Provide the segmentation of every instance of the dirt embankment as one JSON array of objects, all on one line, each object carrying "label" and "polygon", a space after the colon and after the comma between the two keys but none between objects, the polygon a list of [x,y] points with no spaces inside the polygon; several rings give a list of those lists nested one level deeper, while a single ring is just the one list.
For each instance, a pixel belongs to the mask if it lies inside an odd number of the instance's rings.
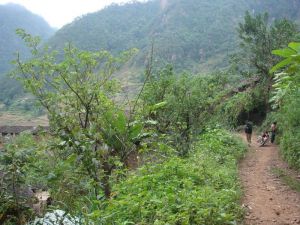
[{"label": "dirt embankment", "polygon": [[[278,176],[274,174],[273,170],[276,168],[289,171],[287,164],[280,158],[278,148],[277,146],[269,143],[263,147],[259,147],[258,143],[253,142],[245,158],[240,165],[240,179],[241,179],[244,191],[244,196],[242,200],[242,203],[246,210],[246,214],[245,225],[295,225],[300,224],[300,193],[291,189],[290,187],[284,184]],[[243,137],[245,139],[244,134]]]},{"label": "dirt embankment", "polygon": [[47,126],[49,125],[48,120],[46,115],[37,117],[27,116],[19,114],[7,113],[0,113],[0,126],[4,126],[6,125],[11,126],[15,125],[20,126],[39,126],[37,125],[43,126]]}]

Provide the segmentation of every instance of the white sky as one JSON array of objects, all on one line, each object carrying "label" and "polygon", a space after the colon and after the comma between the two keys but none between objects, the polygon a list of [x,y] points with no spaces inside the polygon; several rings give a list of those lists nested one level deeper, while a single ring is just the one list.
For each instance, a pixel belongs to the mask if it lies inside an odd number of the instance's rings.
[{"label": "white sky", "polygon": [[16,3],[24,6],[30,11],[43,17],[52,27],[59,28],[68,23],[72,22],[75,18],[88,13],[97,11],[110,4],[115,3],[121,3],[128,2],[131,0],[0,0],[0,4],[12,3]]}]

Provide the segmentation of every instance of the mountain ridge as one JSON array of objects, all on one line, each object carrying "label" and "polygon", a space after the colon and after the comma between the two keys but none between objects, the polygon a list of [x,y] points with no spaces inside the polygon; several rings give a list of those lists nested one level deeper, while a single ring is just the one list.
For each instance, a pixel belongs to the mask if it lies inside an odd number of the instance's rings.
[{"label": "mountain ridge", "polygon": [[20,5],[12,3],[8,3],[10,4],[0,5],[0,22],[1,20],[0,29],[1,30],[0,37],[0,61],[5,63],[1,63],[0,68],[0,74],[4,73],[8,71],[10,67],[10,62],[13,58],[13,53],[17,51],[21,51],[27,55],[29,53],[22,41],[15,33],[16,28],[22,28],[33,35],[41,36],[42,39],[47,39],[54,34],[54,30],[42,17],[31,12],[24,7]]},{"label": "mountain ridge", "polygon": [[113,5],[94,13],[88,14],[59,30],[49,41],[50,45],[54,48],[62,49],[64,42],[70,42],[79,48],[92,51],[103,49],[116,53],[120,51],[136,47],[141,50],[136,59],[138,65],[143,66],[146,61],[146,56],[154,39],[157,59],[160,62],[171,63],[182,69],[190,69],[196,72],[203,71],[210,71],[218,68],[222,68],[229,64],[225,60],[234,50],[238,45],[238,36],[236,30],[238,23],[242,21],[245,11],[248,10],[254,14],[268,11],[272,19],[286,17],[299,20],[300,14],[296,9],[300,7],[300,2],[295,0],[291,0],[291,4],[287,4],[282,0],[271,0],[267,2],[256,0],[247,1],[243,0],[237,2],[233,0],[200,1],[196,0],[153,0],[141,3],[135,2],[122,5]]},{"label": "mountain ridge", "polygon": [[7,77],[6,75],[13,67],[10,62],[15,58],[14,53],[21,52],[22,58],[26,58],[30,56],[30,52],[22,40],[16,34],[16,29],[20,28],[24,29],[31,34],[36,36],[40,36],[43,40],[47,40],[50,36],[54,34],[54,30],[42,17],[31,12],[24,7],[18,4],[8,3],[10,4],[0,5],[0,63],[0,104],[2,101],[6,105],[11,103],[14,97],[18,95],[23,95],[23,89],[19,83],[15,80]]},{"label": "mountain ridge", "polygon": [[[66,42],[70,42],[80,49],[94,51],[107,50],[115,54],[131,48],[137,48],[141,50],[117,75],[121,80],[123,86],[128,86],[132,89],[142,79],[141,74],[147,63],[147,58],[151,48],[151,44],[154,43],[154,58],[153,63],[156,68],[169,63],[173,65],[176,70],[188,70],[194,73],[207,73],[228,67],[230,55],[238,49],[239,43],[237,29],[238,23],[243,21],[245,11],[247,10],[254,14],[268,11],[271,19],[286,17],[293,20],[300,21],[300,1],[292,0],[287,5],[285,0],[271,0],[267,1],[255,0],[217,0],[213,1],[205,0],[153,0],[144,2],[133,2],[120,5],[114,4],[94,13],[90,13],[80,17],[58,30],[54,35],[54,30],[42,19],[22,7],[14,4],[6,5],[0,5],[0,19],[3,23],[1,29],[6,20],[15,26],[5,25],[6,30],[0,33],[0,61],[5,63],[0,64],[0,101],[13,98],[22,89],[15,85],[17,81],[9,80],[3,76],[11,67],[9,63],[13,58],[13,53],[19,50],[25,58],[30,53],[15,33],[15,29],[21,27],[33,35],[38,35],[54,49],[62,50]],[[19,14],[25,11],[32,18],[37,18],[41,19],[39,25],[33,25],[34,19],[26,20],[24,16],[20,18]],[[7,12],[13,10],[8,17],[3,13],[4,7],[11,8]],[[12,48],[7,47],[11,40],[15,44]],[[7,28],[11,28],[8,33]]]}]

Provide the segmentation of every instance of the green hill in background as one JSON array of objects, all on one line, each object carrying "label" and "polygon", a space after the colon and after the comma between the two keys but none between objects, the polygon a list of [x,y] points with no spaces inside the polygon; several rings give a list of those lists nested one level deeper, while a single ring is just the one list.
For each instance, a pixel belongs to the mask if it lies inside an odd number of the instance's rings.
[{"label": "green hill in background", "polygon": [[88,14],[78,18],[54,33],[53,29],[40,17],[29,12],[24,8],[15,4],[0,5],[0,62],[0,101],[8,105],[12,103],[12,99],[20,95],[22,89],[18,86],[16,82],[3,77],[10,67],[9,63],[13,58],[13,53],[19,50],[24,57],[29,53],[24,47],[23,43],[15,34],[15,28],[23,28],[31,34],[41,36],[52,48],[61,50],[66,42],[70,42],[80,49],[95,51],[103,49],[116,53],[133,48],[141,49],[138,54],[117,76],[121,78],[122,86],[130,90],[135,89],[147,62],[147,56],[150,51],[151,43],[154,42],[154,65],[158,67],[166,63],[172,63],[177,70],[187,70],[197,73],[204,73],[228,67],[228,56],[235,52],[238,47],[238,35],[236,29],[239,22],[243,21],[246,9],[255,15],[255,13],[268,12],[272,20],[285,17],[292,20],[300,21],[300,1],[296,0],[280,0],[237,0],[151,0],[143,3],[136,2],[119,5],[115,4],[97,12]]},{"label": "green hill in background", "polygon": [[143,3],[131,3],[123,5],[112,5],[98,12],[85,15],[59,30],[50,40],[50,44],[55,48],[61,48],[65,42],[70,42],[80,48],[87,50],[94,50],[105,49],[113,52],[117,52],[135,47],[141,50],[136,59],[137,66],[144,66],[147,54],[153,39],[155,44],[155,56],[159,62],[164,62],[173,63],[177,68],[195,71],[209,71],[227,66],[227,55],[232,53],[237,46],[237,35],[236,28],[238,24],[242,20],[246,10],[255,13],[268,11],[271,18],[277,18],[286,17],[290,19],[299,19],[300,15],[299,10],[300,6],[300,2],[295,0],[291,1],[287,4],[285,0],[272,0],[266,1],[250,0],[216,0],[212,1],[208,0],[154,0]]},{"label": "green hill in background", "polygon": [[15,80],[10,79],[5,75],[12,67],[11,62],[14,58],[14,53],[18,51],[21,52],[24,57],[29,57],[29,52],[22,40],[17,36],[15,32],[17,28],[22,28],[31,34],[40,36],[43,40],[47,40],[50,36],[54,34],[54,29],[50,27],[48,23],[41,17],[32,13],[23,7],[19,5],[13,4],[7,4],[5,5],[0,5],[0,101],[6,104],[10,104],[11,100],[17,95],[21,94],[23,89],[18,84]]},{"label": "green hill in background", "polygon": [[31,34],[41,36],[42,39],[48,39],[54,32],[54,31],[43,18],[39,16],[32,13],[23,7],[19,5],[13,4],[9,4],[5,5],[0,5],[0,31],[0,62],[1,60],[0,69],[0,74],[3,74],[3,72],[7,72],[10,67],[10,62],[13,58],[13,54],[17,51],[19,51],[23,54],[29,54],[23,43],[17,35],[16,37],[15,30],[18,28],[22,28]]}]

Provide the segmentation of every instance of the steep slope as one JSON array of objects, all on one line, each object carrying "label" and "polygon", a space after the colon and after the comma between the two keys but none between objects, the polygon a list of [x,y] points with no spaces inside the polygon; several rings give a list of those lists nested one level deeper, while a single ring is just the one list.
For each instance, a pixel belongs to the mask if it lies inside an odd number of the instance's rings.
[{"label": "steep slope", "polygon": [[7,105],[13,97],[17,94],[22,92],[22,90],[16,81],[8,78],[5,75],[12,67],[10,63],[14,58],[14,53],[17,51],[21,51],[23,56],[29,56],[29,51],[25,46],[22,40],[14,33],[17,28],[22,28],[31,34],[41,36],[44,40],[49,38],[54,32],[54,31],[44,19],[39,16],[32,13],[23,7],[19,5],[13,4],[8,4],[6,5],[0,5],[0,72],[0,102],[4,101]]},{"label": "steep slope", "polygon": [[45,39],[49,38],[55,31],[49,26],[45,20],[37,15],[33,14],[27,10],[23,7],[15,4],[8,4],[6,5],[0,5],[0,31],[0,62],[1,60],[0,69],[0,74],[7,71],[10,67],[9,62],[13,57],[13,53],[19,50],[26,52],[26,47],[25,49],[23,43],[15,33],[16,28],[23,28],[28,32],[34,35],[38,35]]},{"label": "steep slope", "polygon": [[298,10],[300,6],[300,2],[295,0],[290,1],[293,4],[288,4],[283,0],[272,0],[268,1],[252,0],[248,1],[244,0],[237,1],[233,0],[217,0],[213,1],[207,0],[155,0],[144,3],[132,3],[120,6],[118,5],[113,5],[95,13],[89,14],[80,18],[59,30],[53,38],[51,38],[50,43],[53,47],[58,48],[62,47],[65,42],[71,42],[80,48],[91,50],[105,49],[116,52],[137,46],[141,50],[137,59],[140,66],[145,62],[145,56],[153,40],[155,44],[155,54],[159,62],[165,61],[175,63],[177,67],[182,69],[207,70],[223,67],[227,64],[225,59],[237,46],[237,36],[236,29],[238,22],[242,21],[245,11],[249,10],[254,13],[269,11],[271,18],[287,17],[293,19],[300,18]]},{"label": "steep slope", "polygon": [[156,17],[159,11],[158,5],[153,2],[150,2],[145,4],[139,3],[127,4],[122,6],[118,5],[112,5],[104,9],[98,13],[92,13],[77,19],[72,23],[65,26],[61,29],[57,31],[55,36],[51,38],[50,43],[55,47],[63,47],[65,43],[69,41],[81,48],[91,50],[98,50],[101,48],[111,51],[117,52],[135,46],[142,47],[148,44],[146,40],[149,33],[152,19]]}]

